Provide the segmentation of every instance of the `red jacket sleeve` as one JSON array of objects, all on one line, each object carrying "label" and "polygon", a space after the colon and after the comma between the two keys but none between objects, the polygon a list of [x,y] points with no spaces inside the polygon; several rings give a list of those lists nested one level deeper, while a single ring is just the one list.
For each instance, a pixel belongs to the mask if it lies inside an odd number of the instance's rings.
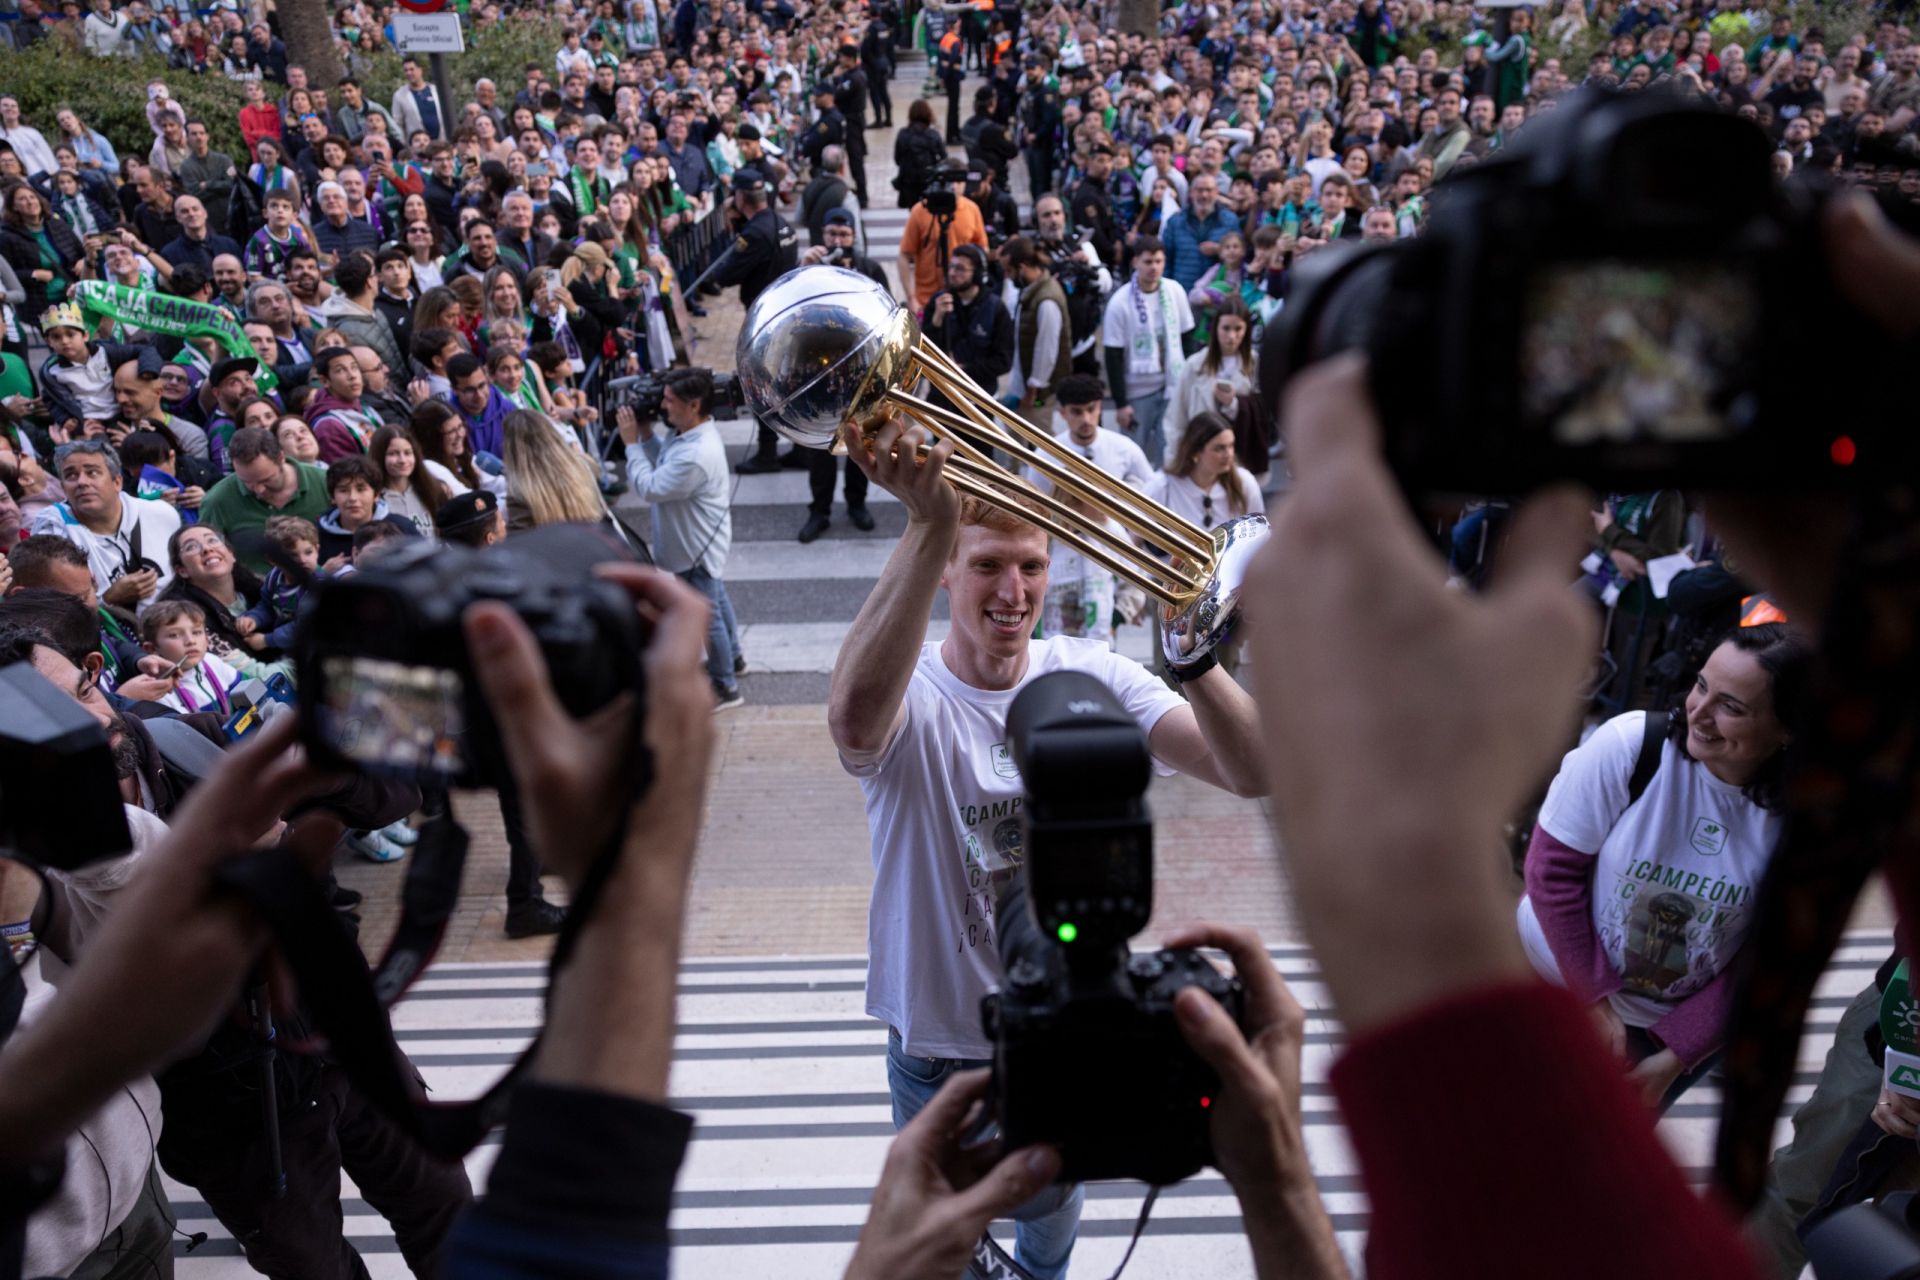
[{"label": "red jacket sleeve", "polygon": [[1655,1135],[1652,1115],[1635,1097],[1575,997],[1541,982],[1489,989],[1438,1004],[1357,1038],[1331,1074],[1371,1203],[1368,1273],[1372,1280],[1540,1280],[1617,1280],[1621,1277],[1686,1276],[1691,1280],[1759,1280],[1763,1273],[1750,1256],[1735,1220],[1718,1202],[1691,1189]]}]

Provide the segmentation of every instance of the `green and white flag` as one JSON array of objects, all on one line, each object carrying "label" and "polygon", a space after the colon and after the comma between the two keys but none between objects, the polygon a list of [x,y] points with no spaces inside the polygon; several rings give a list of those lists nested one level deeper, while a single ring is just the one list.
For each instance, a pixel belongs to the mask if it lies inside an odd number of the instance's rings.
[{"label": "green and white flag", "polygon": [[68,292],[68,300],[90,313],[103,315],[146,331],[186,339],[211,338],[220,343],[229,357],[253,357],[260,363],[254,379],[263,392],[278,385],[269,360],[260,358],[234,318],[220,306],[92,279],[74,284]]}]

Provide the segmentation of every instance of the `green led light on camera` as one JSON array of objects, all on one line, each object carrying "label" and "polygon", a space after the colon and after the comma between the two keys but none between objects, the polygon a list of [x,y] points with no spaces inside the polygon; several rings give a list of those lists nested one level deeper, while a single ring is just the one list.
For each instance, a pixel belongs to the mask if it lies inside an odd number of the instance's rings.
[{"label": "green led light on camera", "polygon": [[1061,943],[1066,944],[1074,942],[1078,933],[1077,926],[1070,922],[1063,922],[1058,926],[1057,937]]}]

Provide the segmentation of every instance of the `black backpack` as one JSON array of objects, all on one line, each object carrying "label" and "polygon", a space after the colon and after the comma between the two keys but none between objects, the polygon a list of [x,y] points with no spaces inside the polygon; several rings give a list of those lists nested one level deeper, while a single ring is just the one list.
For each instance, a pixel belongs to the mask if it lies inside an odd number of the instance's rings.
[{"label": "black backpack", "polygon": [[[1629,808],[1640,799],[1659,769],[1663,756],[1663,745],[1672,722],[1672,714],[1648,711],[1645,716],[1642,741],[1628,782]],[[1525,858],[1545,795],[1544,789],[1508,828],[1509,855],[1514,874],[1523,881]]]}]

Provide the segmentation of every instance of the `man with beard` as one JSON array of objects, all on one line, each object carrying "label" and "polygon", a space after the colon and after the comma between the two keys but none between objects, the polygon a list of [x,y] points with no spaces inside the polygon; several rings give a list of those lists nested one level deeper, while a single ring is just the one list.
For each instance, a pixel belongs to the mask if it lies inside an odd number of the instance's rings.
[{"label": "man with beard", "polygon": [[295,249],[288,255],[286,285],[292,297],[306,314],[305,323],[311,325],[315,323],[312,317],[333,292],[322,276],[322,267],[317,252],[304,246]]},{"label": "man with beard", "polygon": [[[1784,54],[1771,66],[1755,87],[1755,94],[1774,109],[1776,130],[1783,134],[1788,123],[1799,117],[1807,108],[1814,105],[1825,106],[1825,94],[1814,82],[1820,66],[1819,57],[1809,52],[1803,52],[1788,59]],[[1787,71],[1785,83],[1774,84],[1775,77]]]},{"label": "man with beard", "polygon": [[210,484],[218,477],[212,473],[208,436],[198,425],[168,413],[162,402],[159,363],[144,351],[142,356],[123,361],[115,368],[112,389],[118,412],[118,419],[109,436],[158,427],[173,439],[179,455],[176,462],[179,478],[188,485]]},{"label": "man with beard", "polygon": [[246,303],[247,277],[244,265],[238,252],[220,254],[213,259],[211,275],[216,291],[216,301],[236,317],[244,316]]}]

